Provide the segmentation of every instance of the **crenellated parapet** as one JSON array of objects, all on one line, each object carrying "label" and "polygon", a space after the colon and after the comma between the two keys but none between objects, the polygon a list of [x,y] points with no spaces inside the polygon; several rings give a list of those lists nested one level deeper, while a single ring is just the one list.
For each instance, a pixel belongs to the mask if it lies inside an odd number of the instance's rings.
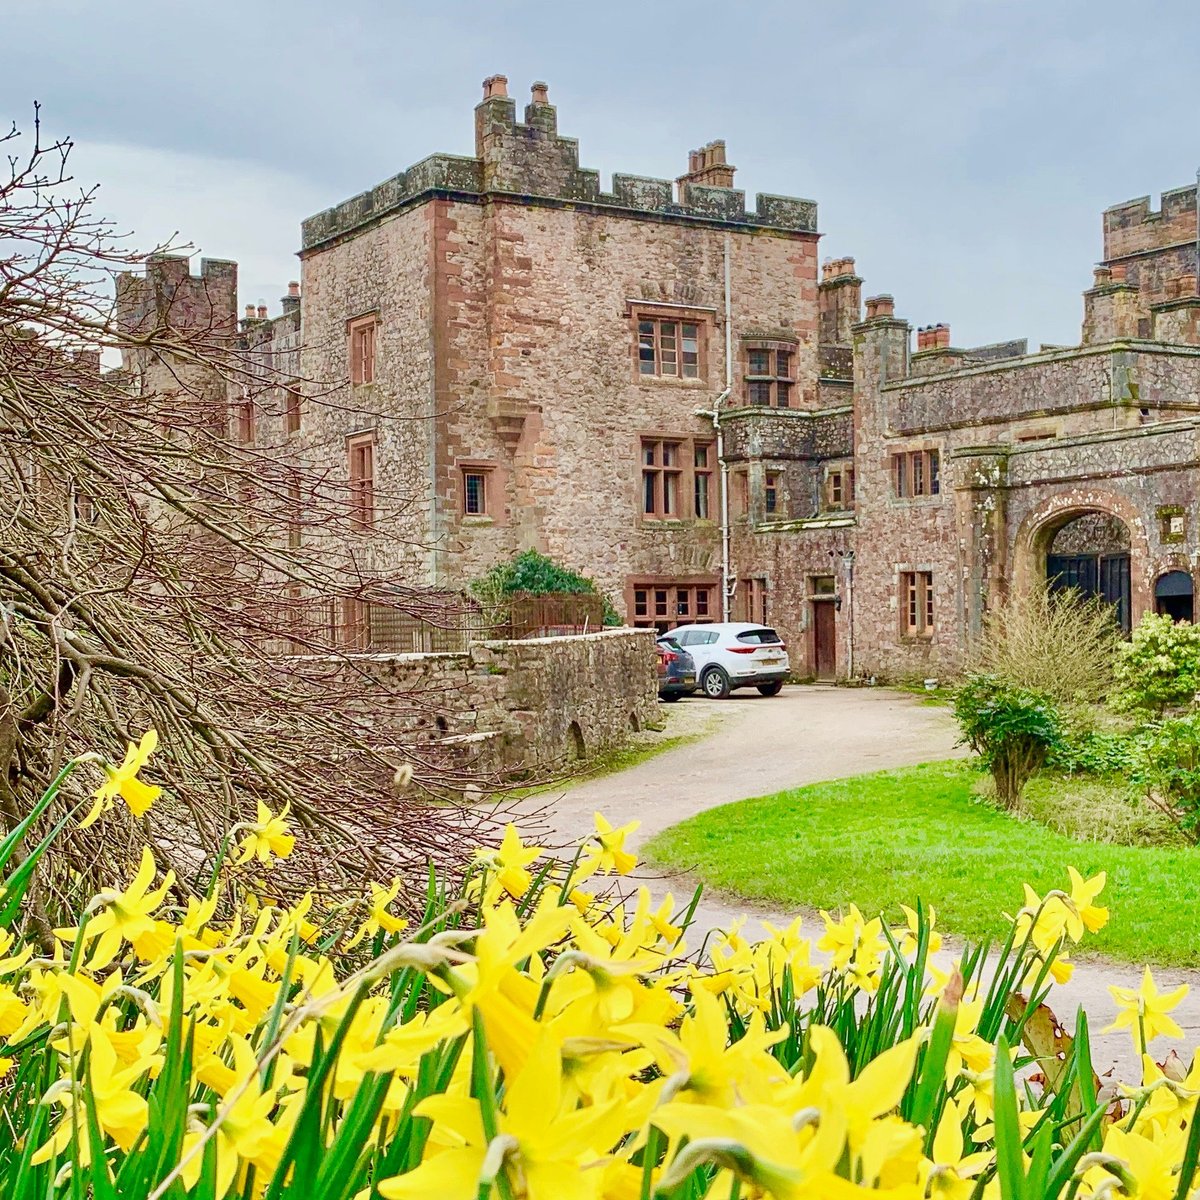
[{"label": "crenellated parapet", "polygon": [[530,204],[568,205],[673,221],[727,224],[734,227],[816,234],[817,202],[813,200],[757,193],[754,209],[747,209],[745,192],[731,187],[735,168],[726,162],[724,142],[712,142],[689,156],[689,171],[676,181],[619,173],[613,174],[611,191],[602,191],[599,172],[579,165],[578,141],[558,134],[556,108],[549,103],[547,85],[535,82],[521,121],[502,75],[484,81],[484,97],[475,110],[476,156],[433,155],[364,192],[302,222],[302,251],[312,251],[436,195],[447,195],[469,200],[493,196],[518,197]]}]

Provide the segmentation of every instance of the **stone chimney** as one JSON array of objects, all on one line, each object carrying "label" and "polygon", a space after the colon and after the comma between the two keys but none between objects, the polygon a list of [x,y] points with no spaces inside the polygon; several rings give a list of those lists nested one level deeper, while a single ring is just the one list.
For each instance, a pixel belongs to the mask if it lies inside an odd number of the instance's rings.
[{"label": "stone chimney", "polygon": [[676,179],[679,203],[687,204],[687,188],[692,184],[713,187],[732,188],[736,168],[726,162],[726,142],[722,139],[710,142],[698,150],[689,152],[688,172]]},{"label": "stone chimney", "polygon": [[557,123],[556,108],[549,103],[548,86],[544,81],[536,81],[531,86],[531,99],[525,110],[525,124],[538,129],[551,136],[557,136]]},{"label": "stone chimney", "polygon": [[861,320],[861,295],[862,279],[856,275],[854,258],[828,259],[822,266],[822,276],[818,290],[819,314],[819,343],[825,345],[850,345],[852,341],[851,329]]},{"label": "stone chimney", "polygon": [[870,321],[881,319],[894,319],[894,297],[885,294],[865,299],[866,309],[865,320]]},{"label": "stone chimney", "polygon": [[259,304],[257,308],[257,318],[260,320],[264,320],[268,319],[268,306],[265,304]]},{"label": "stone chimney", "polygon": [[1143,308],[1138,288],[1127,281],[1124,264],[1110,267],[1101,266],[1095,269],[1093,287],[1084,293],[1084,316],[1082,332],[1082,344],[1093,344],[1150,335],[1150,313]]},{"label": "stone chimney", "polygon": [[298,281],[290,281],[288,285],[288,291],[286,296],[281,299],[282,310],[284,315],[288,315],[297,312],[300,307],[300,285]]},{"label": "stone chimney", "polygon": [[907,376],[909,364],[909,346],[911,328],[906,321],[895,316],[895,303],[892,295],[884,294],[865,299],[865,318],[856,328],[854,366],[856,395],[869,393],[877,383]]}]

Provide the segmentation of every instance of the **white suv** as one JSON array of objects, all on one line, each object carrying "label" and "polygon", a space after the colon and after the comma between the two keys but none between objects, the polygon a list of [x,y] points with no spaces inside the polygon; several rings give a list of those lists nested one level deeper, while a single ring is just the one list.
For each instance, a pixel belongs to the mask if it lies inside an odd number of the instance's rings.
[{"label": "white suv", "polygon": [[753,623],[717,623],[679,626],[665,635],[680,645],[694,658],[698,681],[705,695],[714,699],[724,699],[734,689],[754,686],[765,696],[773,696],[779,693],[790,669],[785,644],[774,629]]}]

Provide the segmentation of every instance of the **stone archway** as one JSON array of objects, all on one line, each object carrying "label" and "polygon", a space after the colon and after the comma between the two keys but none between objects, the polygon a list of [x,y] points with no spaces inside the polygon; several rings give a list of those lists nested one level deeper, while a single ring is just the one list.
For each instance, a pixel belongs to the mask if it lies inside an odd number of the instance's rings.
[{"label": "stone archway", "polygon": [[1052,587],[1074,587],[1085,594],[1099,595],[1115,604],[1120,625],[1127,631],[1154,605],[1148,575],[1150,552],[1138,511],[1128,499],[1111,491],[1089,490],[1051,496],[1025,517],[1015,538],[1013,579],[1015,588],[1022,591],[1045,582]]}]

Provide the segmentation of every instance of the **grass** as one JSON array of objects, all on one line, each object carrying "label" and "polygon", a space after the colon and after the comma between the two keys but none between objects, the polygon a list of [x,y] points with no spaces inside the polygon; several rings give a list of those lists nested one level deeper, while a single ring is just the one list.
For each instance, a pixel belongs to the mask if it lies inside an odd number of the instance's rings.
[{"label": "grass", "polygon": [[[1033,821],[1077,841],[1109,843],[1128,846],[1186,846],[1187,842],[1175,824],[1165,815],[1145,803],[1136,803],[1129,800],[1127,783],[1123,779],[1047,773],[1037,776],[1027,784],[1022,799],[1023,814]],[[987,788],[976,789],[985,795],[991,792],[989,777]]]},{"label": "grass", "polygon": [[645,848],[648,859],[695,872],[710,888],[781,908],[845,908],[852,900],[865,911],[900,919],[899,905],[920,897],[937,908],[939,925],[949,932],[975,939],[994,936],[1003,928],[1001,914],[1022,904],[1022,883],[1027,881],[1040,892],[1065,884],[1068,864],[1086,874],[1108,871],[1105,901],[1112,909],[1111,923],[1084,945],[1118,960],[1173,965],[1200,965],[1200,850],[1183,847],[1126,846],[1074,840],[1042,825],[1002,813],[981,800],[974,791],[979,775],[963,762],[945,762],[819,784],[709,810],[661,833]]}]

